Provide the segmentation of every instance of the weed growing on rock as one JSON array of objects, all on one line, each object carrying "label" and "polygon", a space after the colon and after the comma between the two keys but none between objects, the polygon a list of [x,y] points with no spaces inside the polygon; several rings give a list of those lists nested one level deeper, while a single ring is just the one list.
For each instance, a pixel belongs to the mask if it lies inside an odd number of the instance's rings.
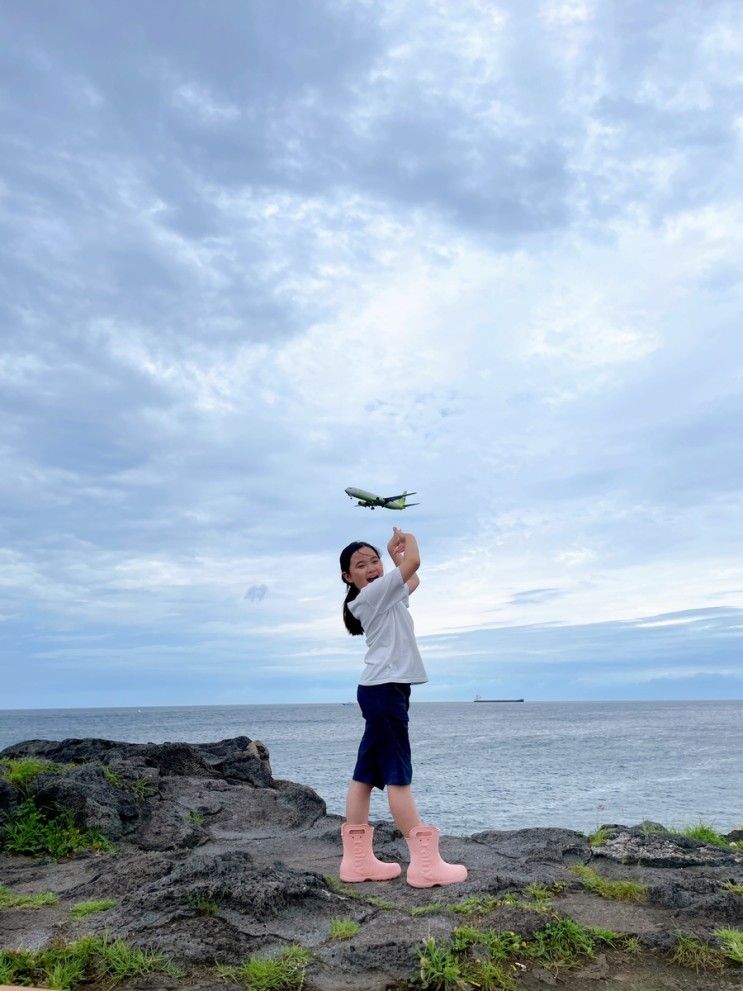
[{"label": "weed growing on rock", "polygon": [[647,895],[647,886],[638,882],[627,880],[616,880],[604,878],[592,869],[584,865],[575,865],[570,869],[580,877],[583,885],[587,890],[609,899],[628,902],[636,902],[643,901]]},{"label": "weed growing on rock", "polygon": [[728,882],[722,886],[726,890],[743,897],[743,884],[737,884],[732,882]]},{"label": "weed growing on rock", "polygon": [[204,815],[196,811],[192,811],[187,814],[186,819],[187,822],[201,826],[205,825],[205,819]]},{"label": "weed growing on rock", "polygon": [[383,910],[391,910],[395,908],[393,904],[383,899],[372,896],[367,896],[351,887],[343,884],[332,876],[327,875],[323,878],[329,888],[336,893],[346,897],[353,898]]},{"label": "weed growing on rock", "polygon": [[193,894],[187,899],[190,907],[201,916],[210,917],[216,917],[219,913],[219,904],[213,900],[211,900],[204,896]]},{"label": "weed growing on rock", "polygon": [[330,921],[329,932],[329,937],[334,940],[343,940],[350,939],[360,931],[361,925],[352,919],[334,919]]},{"label": "weed growing on rock", "polygon": [[34,909],[50,905],[57,904],[59,900],[58,896],[50,892],[31,894],[25,894],[15,893],[0,884],[0,909],[7,908],[27,908]]},{"label": "weed growing on rock", "polygon": [[49,817],[37,807],[33,799],[29,798],[20,805],[5,830],[4,845],[11,852],[22,854],[37,855],[46,853],[57,859],[90,849],[111,853],[113,847],[109,840],[97,829],[90,829],[83,831],[76,825],[73,814],[69,811],[63,813],[56,817]]},{"label": "weed growing on rock", "polygon": [[723,942],[723,953],[730,959],[738,963],[743,964],[743,931],[731,929],[720,929],[714,931],[714,935]]},{"label": "weed growing on rock", "polygon": [[74,989],[77,985],[107,978],[114,982],[156,971],[168,973],[172,976],[183,976],[163,956],[131,947],[120,939],[111,941],[105,936],[90,935],[71,944],[33,952],[7,950],[0,952],[0,980],[7,983],[26,985],[44,983],[56,988]]},{"label": "weed growing on rock", "polygon": [[423,948],[419,951],[420,967],[420,982],[424,989],[432,988],[436,991],[454,991],[467,988],[472,985],[466,980],[462,964],[449,949],[437,943],[434,938],[430,938],[425,941]]},{"label": "weed growing on rock", "polygon": [[118,774],[110,768],[102,765],[101,770],[104,777],[107,782],[114,787],[121,787],[121,781]]},{"label": "weed growing on rock", "polygon": [[246,991],[299,991],[303,986],[306,969],[311,959],[311,954],[301,946],[295,945],[282,950],[276,957],[261,957],[251,956],[248,961],[237,967],[219,967],[218,972],[221,977],[242,983]]},{"label": "weed growing on rock", "polygon": [[609,830],[604,827],[600,827],[592,833],[588,835],[587,840],[590,846],[600,846],[605,844],[609,838],[610,834]]},{"label": "weed growing on rock", "polygon": [[722,953],[695,937],[684,934],[678,934],[676,938],[676,944],[671,954],[671,959],[678,965],[696,972],[705,971],[721,972],[724,968],[724,957]]},{"label": "weed growing on rock", "polygon": [[691,838],[707,844],[729,849],[730,845],[729,841],[710,825],[701,820],[696,825],[687,827],[680,831],[681,835],[687,836]]},{"label": "weed growing on rock", "polygon": [[116,904],[115,900],[111,899],[95,900],[81,902],[74,904],[70,910],[71,918],[77,922],[93,914],[108,910]]},{"label": "weed growing on rock", "polygon": [[0,760],[0,775],[25,796],[28,791],[28,787],[39,774],[46,772],[58,773],[63,769],[61,765],[31,757],[25,758],[9,758]]},{"label": "weed growing on rock", "polygon": [[438,913],[447,910],[447,906],[440,902],[432,902],[427,905],[414,908],[410,910],[411,917],[415,917],[430,914]]},{"label": "weed growing on rock", "polygon": [[139,799],[143,800],[154,795],[156,790],[149,781],[143,778],[137,778],[131,784],[131,789]]}]

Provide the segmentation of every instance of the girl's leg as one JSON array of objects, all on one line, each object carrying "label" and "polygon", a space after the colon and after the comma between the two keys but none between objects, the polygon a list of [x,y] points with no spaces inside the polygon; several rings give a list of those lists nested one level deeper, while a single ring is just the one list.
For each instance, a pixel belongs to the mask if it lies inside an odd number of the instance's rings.
[{"label": "girl's leg", "polygon": [[414,827],[421,824],[415,801],[412,794],[412,789],[410,785],[401,786],[387,785],[389,807],[395,821],[403,836],[407,835]]},{"label": "girl's leg", "polygon": [[372,785],[354,780],[352,780],[350,784],[347,796],[346,809],[346,819],[347,823],[354,825],[364,824],[368,823]]}]

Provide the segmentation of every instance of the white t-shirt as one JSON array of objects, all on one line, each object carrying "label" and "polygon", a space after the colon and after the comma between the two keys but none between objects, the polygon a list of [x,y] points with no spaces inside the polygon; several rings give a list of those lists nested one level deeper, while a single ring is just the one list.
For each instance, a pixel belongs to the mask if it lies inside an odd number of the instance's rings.
[{"label": "white t-shirt", "polygon": [[388,683],[422,684],[429,681],[416,643],[412,618],[408,610],[409,591],[399,569],[399,567],[366,585],[348,607],[351,612],[360,622],[364,630],[367,647],[364,672],[360,681],[360,685],[374,685]]}]

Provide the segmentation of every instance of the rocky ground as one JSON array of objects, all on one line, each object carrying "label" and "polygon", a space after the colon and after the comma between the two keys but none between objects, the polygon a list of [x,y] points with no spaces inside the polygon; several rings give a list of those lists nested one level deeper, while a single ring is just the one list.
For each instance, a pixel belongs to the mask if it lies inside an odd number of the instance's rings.
[{"label": "rocky ground", "polygon": [[[102,931],[166,954],[181,967],[181,977],[154,973],[121,983],[119,988],[195,991],[232,986],[213,969],[299,943],[312,953],[304,986],[324,991],[404,987],[420,973],[419,950],[430,937],[445,946],[457,926],[519,933],[529,940],[550,921],[565,919],[638,937],[589,956],[570,969],[532,960],[508,965],[509,976],[525,991],[559,988],[603,991],[743,991],[743,966],[729,961],[723,969],[695,971],[670,962],[680,932],[716,944],[715,929],[743,929],[743,897],[728,886],[743,883],[743,850],[724,849],[649,827],[607,826],[604,843],[594,847],[577,831],[542,828],[484,832],[468,837],[442,837],[445,858],[468,865],[470,879],[460,886],[415,890],[403,880],[342,887],[337,881],[340,858],[339,817],[327,815],[323,800],[307,786],[273,779],[266,747],[242,737],[211,744],[127,744],[104,740],[30,741],[5,749],[0,758],[38,757],[59,766],[58,773],[42,772],[20,790],[0,778],[0,815],[7,822],[27,794],[48,813],[70,808],[80,829],[98,828],[115,844],[112,852],[88,852],[58,861],[0,852],[0,883],[13,893],[54,892],[59,902],[39,908],[0,908],[0,948],[36,950]],[[648,887],[644,899],[635,903],[614,900],[589,892],[573,867],[586,864],[605,878],[637,881]],[[390,823],[377,824],[375,849],[380,858],[407,862],[406,844]],[[73,903],[112,898],[114,906],[75,922],[69,913]],[[330,921],[343,918],[360,923],[359,933],[346,941],[329,938]],[[533,884],[554,892],[535,898]]]}]

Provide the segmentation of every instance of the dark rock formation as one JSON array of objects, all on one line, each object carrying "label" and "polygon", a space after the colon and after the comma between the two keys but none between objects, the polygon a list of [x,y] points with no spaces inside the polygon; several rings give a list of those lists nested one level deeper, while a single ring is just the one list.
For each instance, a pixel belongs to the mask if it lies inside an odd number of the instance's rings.
[{"label": "dark rock formation", "polygon": [[[35,756],[57,764],[55,772],[42,772],[26,790],[47,813],[70,809],[81,829],[96,827],[116,843],[114,854],[88,853],[56,863],[0,853],[2,883],[20,891],[55,891],[61,904],[24,914],[21,910],[0,911],[0,946],[37,948],[51,942],[104,931],[167,954],[197,974],[183,981],[159,975],[153,983],[122,985],[122,989],[173,988],[189,991],[215,986],[205,966],[240,963],[252,953],[267,953],[298,942],[310,949],[314,958],[306,984],[321,991],[378,991],[411,977],[419,966],[418,951],[427,937],[445,941],[459,924],[516,932],[527,938],[559,916],[636,935],[643,946],[662,950],[673,946],[678,930],[710,938],[715,927],[743,927],[743,900],[728,885],[743,882],[743,850],[712,847],[665,831],[659,824],[611,825],[604,845],[591,846],[580,833],[564,829],[487,830],[472,837],[441,837],[444,857],[468,864],[469,881],[446,889],[412,889],[404,880],[344,887],[325,879],[337,878],[341,852],[338,816],[327,816],[324,801],[308,786],[273,779],[267,750],[260,742],[243,737],[206,744],[133,744],[102,740],[33,741],[7,748],[4,757]],[[608,901],[585,890],[573,867],[585,863],[607,878],[630,879],[647,885],[647,898],[639,905]],[[391,823],[379,823],[374,847],[381,858],[407,863],[407,845]],[[73,924],[68,909],[75,901],[114,898],[115,907]],[[351,918],[362,927],[347,943],[328,939],[331,918]],[[0,778],[0,818],[11,815],[22,796]],[[559,890],[546,910],[529,892],[529,886],[558,883]],[[585,971],[585,982],[599,981],[616,967],[601,956]],[[530,990],[554,985],[556,977],[535,965],[527,977]],[[478,898],[475,918],[451,910],[471,895]],[[677,984],[678,988],[713,989],[728,987],[720,977],[720,984]]]}]

